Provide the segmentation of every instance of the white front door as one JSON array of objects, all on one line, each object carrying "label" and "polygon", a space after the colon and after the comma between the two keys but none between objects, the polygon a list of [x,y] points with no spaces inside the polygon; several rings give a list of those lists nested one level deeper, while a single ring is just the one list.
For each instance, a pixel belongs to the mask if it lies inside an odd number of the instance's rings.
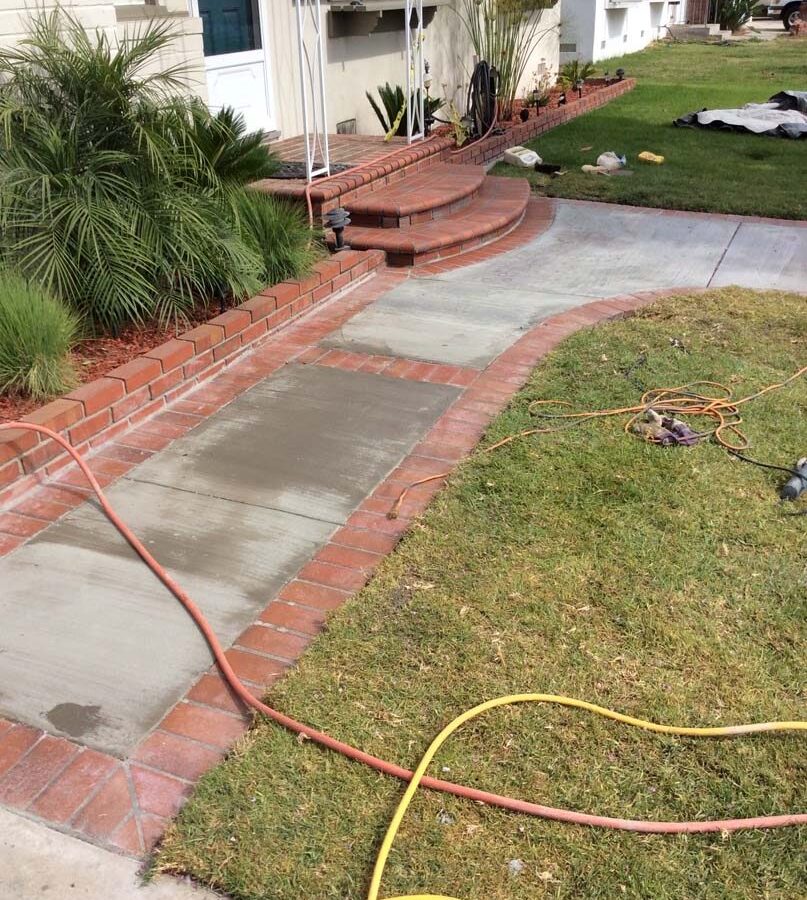
[{"label": "white front door", "polygon": [[205,62],[210,106],[213,112],[225,106],[233,107],[244,116],[248,129],[270,131],[276,127],[266,44],[266,31],[262,18],[260,0],[193,0],[194,13],[202,18]]}]

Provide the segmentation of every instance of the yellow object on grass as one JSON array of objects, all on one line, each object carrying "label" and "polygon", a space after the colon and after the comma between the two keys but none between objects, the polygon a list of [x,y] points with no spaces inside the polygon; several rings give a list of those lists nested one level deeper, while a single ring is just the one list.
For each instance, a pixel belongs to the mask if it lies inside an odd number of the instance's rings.
[{"label": "yellow object on grass", "polygon": [[655,154],[649,151],[643,151],[638,154],[638,159],[645,162],[656,164],[663,164],[665,161],[665,157],[661,155]]},{"label": "yellow object on grass", "polygon": [[[368,900],[379,900],[380,885],[391,848],[406,812],[436,753],[449,737],[465,723],[487,711],[503,706],[524,703],[546,703],[581,709],[612,720],[660,734],[680,736],[719,737],[773,731],[807,730],[807,721],[788,721],[714,727],[680,727],[655,723],[630,716],[579,699],[553,694],[528,693],[504,696],[480,704],[466,711],[449,723],[434,739],[426,751],[412,777],[391,821],[378,855],[369,889]],[[386,900],[460,900],[446,895],[420,894],[386,898]]]}]

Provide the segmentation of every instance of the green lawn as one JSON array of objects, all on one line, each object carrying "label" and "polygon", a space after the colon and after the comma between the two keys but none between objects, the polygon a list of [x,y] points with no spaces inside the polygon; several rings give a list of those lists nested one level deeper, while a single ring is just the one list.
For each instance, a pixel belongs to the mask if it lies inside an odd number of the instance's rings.
[{"label": "green lawn", "polygon": [[[704,108],[723,108],[763,101],[782,89],[807,90],[807,54],[804,43],[783,37],[775,41],[725,45],[687,44],[657,44],[642,52],[600,64],[600,71],[622,67],[639,81],[635,90],[602,108],[554,130],[530,143],[546,162],[561,164],[569,173],[553,180],[530,173],[537,190],[550,196],[590,199],[644,206],[807,219],[807,142],[676,128],[671,123],[680,115]],[[599,153],[607,149],[626,154],[634,176],[612,178],[582,173],[580,166],[594,163]],[[665,165],[655,166],[637,162],[636,155],[645,149],[666,156]],[[494,174],[521,176],[520,171],[499,163]]]},{"label": "green lawn", "polygon": [[[781,475],[734,461],[714,445],[666,451],[625,435],[618,420],[602,420],[587,426],[514,443],[466,462],[365,590],[338,612],[292,674],[271,690],[270,701],[283,710],[373,753],[413,767],[436,732],[457,714],[480,701],[512,692],[555,692],[585,698],[638,716],[678,724],[724,724],[805,717],[805,679],[807,519],[783,516],[775,498]],[[465,900],[612,900],[789,899],[807,896],[807,829],[685,837],[639,836],[544,822],[423,791],[415,800],[393,849],[382,894],[442,893]],[[432,771],[458,781],[555,805],[619,816],[664,819],[718,818],[807,810],[807,743],[803,734],[701,741],[654,736],[570,710],[524,706],[496,711],[464,728],[440,753]],[[187,873],[240,899],[364,898],[378,847],[403,786],[261,722],[225,762],[204,778],[159,852],[157,867]],[[802,298],[727,289],[704,296],[669,299],[627,320],[577,333],[553,352],[485,436],[488,443],[531,425],[528,403],[535,398],[564,398],[576,409],[635,404],[641,389],[707,378],[731,383],[742,394],[789,374],[807,357],[807,306]],[[807,450],[807,379],[761,398],[746,409],[745,425],[758,457],[790,464]],[[508,874],[511,860],[524,862],[520,875]]]}]

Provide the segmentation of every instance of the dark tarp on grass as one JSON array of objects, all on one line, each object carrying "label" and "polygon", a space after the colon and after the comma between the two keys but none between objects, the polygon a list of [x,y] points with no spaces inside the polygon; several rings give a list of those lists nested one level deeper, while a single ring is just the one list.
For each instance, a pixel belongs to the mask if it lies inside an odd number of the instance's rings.
[{"label": "dark tarp on grass", "polygon": [[673,123],[677,126],[706,128],[742,132],[794,139],[807,138],[807,91],[782,91],[771,97],[767,103],[758,104],[750,103],[736,109],[703,110],[682,116]]}]

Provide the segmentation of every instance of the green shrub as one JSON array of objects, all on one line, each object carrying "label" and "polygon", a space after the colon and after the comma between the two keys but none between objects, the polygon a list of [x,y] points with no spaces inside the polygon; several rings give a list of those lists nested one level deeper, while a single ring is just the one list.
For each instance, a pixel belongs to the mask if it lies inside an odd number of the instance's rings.
[{"label": "green shrub", "polygon": [[718,0],[716,17],[721,29],[732,31],[736,31],[746,24],[750,24],[754,4],[753,0]]},{"label": "green shrub", "polygon": [[238,210],[241,232],[245,242],[261,256],[262,262],[261,276],[264,281],[270,284],[308,273],[315,262],[325,254],[324,241],[321,233],[311,231],[302,207],[252,189],[243,189],[238,196]]},{"label": "green shrub", "polygon": [[260,132],[247,135],[242,120],[229,109],[212,118],[199,102],[175,96],[185,77],[182,67],[163,68],[156,74],[144,75],[145,66],[174,39],[169,24],[153,22],[120,47],[113,48],[103,32],[89,36],[78,22],[57,12],[34,20],[31,33],[19,47],[0,51],[0,251],[9,263],[80,313],[90,325],[114,332],[128,322],[152,319],[179,320],[199,301],[217,297],[241,297],[261,287],[262,255],[242,239],[231,194],[233,187],[270,172],[274,163]]},{"label": "green shrub", "polygon": [[64,392],[76,384],[76,375],[69,353],[78,333],[78,318],[62,304],[19,276],[5,271],[0,271],[0,392],[18,393],[38,399],[45,399]]}]

